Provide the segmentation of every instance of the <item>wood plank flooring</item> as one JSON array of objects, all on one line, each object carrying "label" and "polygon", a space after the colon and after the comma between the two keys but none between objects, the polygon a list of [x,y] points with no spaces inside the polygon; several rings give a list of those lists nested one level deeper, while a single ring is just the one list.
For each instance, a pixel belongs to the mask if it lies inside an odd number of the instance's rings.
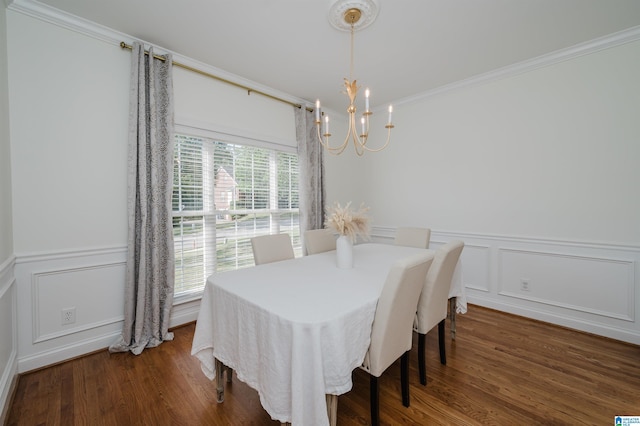
[{"label": "wood plank flooring", "polygon": [[[470,305],[468,314],[458,316],[456,341],[451,341],[447,335],[447,366],[440,365],[437,348],[437,326],[427,337],[427,387],[420,385],[417,372],[417,340],[411,355],[411,407],[405,408],[401,403],[398,361],[380,379],[380,411],[382,424],[430,425],[614,425],[614,415],[640,415],[640,347]],[[190,351],[195,324],[174,329],[175,340],[145,351],[139,356],[128,354],[109,354],[106,350],[20,376],[6,425],[277,425],[261,407],[258,394],[235,377],[232,384],[226,384],[226,401],[220,405],[216,403],[215,383],[205,378]],[[369,423],[369,376],[356,368],[353,389],[338,399],[338,425],[364,425]]]}]

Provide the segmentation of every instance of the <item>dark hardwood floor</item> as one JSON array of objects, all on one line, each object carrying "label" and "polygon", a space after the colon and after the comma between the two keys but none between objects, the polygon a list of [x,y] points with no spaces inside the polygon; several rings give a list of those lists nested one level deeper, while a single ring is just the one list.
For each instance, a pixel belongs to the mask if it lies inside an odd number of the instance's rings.
[{"label": "dark hardwood floor", "polygon": [[[468,314],[458,316],[457,339],[452,341],[447,337],[447,366],[440,365],[437,348],[437,327],[427,336],[427,387],[420,385],[417,372],[417,340],[411,355],[411,407],[403,408],[400,397],[399,362],[393,365],[380,379],[380,411],[382,424],[431,425],[614,425],[614,415],[640,415],[640,347],[562,328],[470,305]],[[226,384],[226,401],[216,404],[215,383],[205,378],[190,351],[195,324],[175,329],[175,340],[145,351],[139,356],[128,354],[109,354],[106,350],[37,371],[21,375],[7,419],[9,425],[276,425],[261,407],[257,393],[235,377],[232,384]],[[338,425],[363,425],[369,423],[369,379],[367,374],[356,368],[353,389],[338,398]]]}]

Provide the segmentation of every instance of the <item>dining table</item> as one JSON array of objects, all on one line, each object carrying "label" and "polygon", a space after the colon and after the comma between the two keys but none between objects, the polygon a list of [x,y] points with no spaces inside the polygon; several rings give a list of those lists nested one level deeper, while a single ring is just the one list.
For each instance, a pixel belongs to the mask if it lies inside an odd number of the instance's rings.
[{"label": "dining table", "polygon": [[[353,245],[353,268],[342,269],[336,266],[336,252],[332,251],[230,271],[215,273],[207,279],[196,324],[191,353],[199,360],[203,373],[211,380],[217,379],[219,402],[224,400],[221,366],[235,370],[237,378],[257,391],[262,405],[272,419],[294,425],[335,425],[337,397],[352,389],[352,371],[361,365],[370,344],[370,336],[377,303],[389,271],[394,262],[421,252],[434,256],[434,250],[375,243]],[[461,281],[450,286],[460,302],[464,291]]]}]

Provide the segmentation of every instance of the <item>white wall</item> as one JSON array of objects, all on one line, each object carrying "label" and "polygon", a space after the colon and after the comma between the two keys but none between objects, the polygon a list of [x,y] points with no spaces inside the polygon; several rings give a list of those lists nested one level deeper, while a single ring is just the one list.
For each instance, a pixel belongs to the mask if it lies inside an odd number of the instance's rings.
[{"label": "white wall", "polygon": [[[634,41],[510,76],[469,85],[396,105],[394,113],[395,127],[390,145],[385,151],[360,158],[338,158],[331,162],[331,171],[342,175],[328,190],[329,198],[358,199],[370,205],[377,236],[387,241],[396,226],[409,225],[432,227],[434,245],[458,237],[468,243],[463,255],[466,285],[472,302],[640,344],[640,256],[640,198],[637,191],[640,180],[640,121],[637,114],[640,101],[640,42]],[[521,279],[530,281],[530,291],[521,291]],[[361,174],[354,183],[348,172],[357,170]]]},{"label": "white wall", "polygon": [[398,106],[392,145],[379,156],[370,156],[370,193],[380,223],[390,225],[413,220],[417,217],[437,229],[455,231],[576,240],[637,245],[640,241],[640,198],[633,195],[640,180],[640,143],[640,121],[636,112],[640,99],[640,42],[635,42],[555,64],[519,75],[440,95],[418,102]]},{"label": "white wall", "polygon": [[[13,246],[6,250],[16,254],[14,272],[17,303],[18,371],[23,372],[105,347],[114,342],[122,327],[126,246],[126,182],[129,75],[131,51],[119,48],[120,41],[133,42],[129,36],[76,23],[73,18],[56,12],[42,16],[41,8],[34,13],[22,4],[13,4],[7,11],[10,122],[11,128],[11,179],[2,180],[2,190],[13,188]],[[264,140],[271,144],[295,147],[294,107],[227,85],[174,66],[175,116],[180,128],[200,133],[213,130]],[[200,301],[182,301],[172,309],[171,326],[195,320]],[[76,307],[76,323],[61,325],[61,310]],[[173,57],[177,61],[202,69],[202,65],[181,57]],[[1,217],[0,225],[11,230],[11,218]],[[0,339],[6,335],[3,320]],[[204,68],[215,75],[217,70]]]},{"label": "white wall", "polygon": [[11,192],[11,179],[9,117],[9,99],[7,57],[6,10],[3,3],[0,8],[0,57],[3,61],[0,61],[0,201],[0,264],[13,255],[12,211]]},{"label": "white wall", "polygon": [[15,283],[13,271],[14,266],[12,220],[11,178],[9,112],[7,61],[6,11],[4,3],[0,3],[0,423],[4,423],[10,391],[13,382],[17,371],[17,339]]},{"label": "white wall", "polygon": [[[11,124],[11,156],[14,218],[13,225],[16,267],[18,314],[19,371],[24,371],[107,346],[121,330],[126,233],[126,179],[129,53],[104,42],[14,11],[7,10]],[[76,324],[61,326],[61,309],[76,307]]]}]

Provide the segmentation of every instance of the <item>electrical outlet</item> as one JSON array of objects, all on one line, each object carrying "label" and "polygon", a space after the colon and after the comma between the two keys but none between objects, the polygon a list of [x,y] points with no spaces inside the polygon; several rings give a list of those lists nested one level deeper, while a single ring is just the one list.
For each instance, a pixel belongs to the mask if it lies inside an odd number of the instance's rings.
[{"label": "electrical outlet", "polygon": [[521,290],[524,291],[530,291],[530,281],[527,279],[521,279]]},{"label": "electrical outlet", "polygon": [[74,307],[70,307],[72,308],[67,308],[62,310],[61,314],[62,320],[62,325],[72,324],[75,323],[76,319],[76,308]]}]

